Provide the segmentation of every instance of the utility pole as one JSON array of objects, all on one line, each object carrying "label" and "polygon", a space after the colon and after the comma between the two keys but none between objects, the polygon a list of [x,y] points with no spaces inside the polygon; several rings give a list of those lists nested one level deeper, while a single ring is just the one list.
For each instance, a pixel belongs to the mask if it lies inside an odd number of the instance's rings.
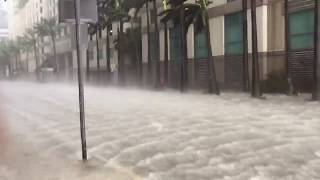
[{"label": "utility pole", "polygon": [[81,134],[82,152],[82,158],[85,162],[87,160],[87,156],[86,137],[85,118],[84,99],[84,93],[82,71],[82,64],[80,52],[80,0],[74,0],[75,15],[75,19],[76,39],[76,46],[77,58],[78,76],[79,96],[80,119],[80,130]]}]

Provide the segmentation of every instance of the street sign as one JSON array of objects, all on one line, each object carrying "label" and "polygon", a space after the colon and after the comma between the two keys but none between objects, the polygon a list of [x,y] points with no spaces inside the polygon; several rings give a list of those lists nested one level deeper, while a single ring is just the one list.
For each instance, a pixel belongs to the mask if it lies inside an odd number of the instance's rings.
[{"label": "street sign", "polygon": [[[80,22],[83,23],[87,23],[91,22],[92,23],[96,23],[98,20],[97,4],[95,0],[80,0]],[[75,11],[74,0],[59,0],[59,22],[62,23],[75,23]]]},{"label": "street sign", "polygon": [[86,23],[90,22],[95,23],[98,21],[97,6],[97,2],[92,0],[59,0],[59,23],[72,23],[75,25],[73,30],[74,37],[72,37],[72,44],[75,46],[77,54],[77,61],[78,83],[79,99],[80,121],[81,142],[82,154],[82,158],[85,162],[87,159],[87,153],[86,132],[84,96],[83,77],[82,69],[81,52],[81,45],[87,45],[87,40],[86,42],[88,36],[87,27]]}]

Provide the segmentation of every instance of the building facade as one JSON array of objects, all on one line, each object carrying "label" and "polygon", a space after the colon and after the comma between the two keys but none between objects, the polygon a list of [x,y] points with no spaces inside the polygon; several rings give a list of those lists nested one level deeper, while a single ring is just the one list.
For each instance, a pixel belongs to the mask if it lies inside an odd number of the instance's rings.
[{"label": "building facade", "polygon": [[[301,91],[306,91],[312,88],[313,59],[314,55],[314,0],[289,0],[288,15],[288,41],[286,41],[284,0],[256,0],[257,6],[257,29],[260,75],[263,86],[273,86],[278,83],[286,84],[288,75],[291,79],[294,86]],[[139,43],[133,43],[128,39],[129,44],[126,51],[120,53],[124,62],[120,64],[118,60],[119,53],[117,49],[116,41],[118,37],[119,23],[114,21],[110,32],[103,28],[95,34],[88,37],[88,47],[82,47],[82,61],[87,73],[88,80],[92,82],[100,81],[105,82],[110,81],[110,78],[106,78],[107,70],[107,34],[109,34],[111,66],[112,76],[116,82],[120,66],[124,66],[126,84],[137,84],[138,79],[142,77],[142,83],[152,85],[155,79],[157,58],[155,48],[155,21],[152,15],[154,11],[151,3],[149,3],[149,13],[144,6],[139,12],[137,22],[124,22],[124,32],[140,32],[135,37]],[[244,69],[243,62],[243,28],[244,19],[242,11],[242,0],[215,0],[208,8],[212,51],[216,75],[219,85],[226,89],[242,89]],[[187,65],[188,87],[206,89],[208,73],[206,37],[203,33],[195,33],[195,28],[192,24],[187,31],[187,43],[188,61]],[[56,1],[52,0],[30,0],[17,14],[10,14],[10,22],[16,22],[22,18],[26,19],[21,23],[9,23],[10,37],[16,37],[22,34],[24,30],[38,22],[44,17],[57,16]],[[57,41],[57,47],[59,63],[63,74],[70,78],[75,74],[76,64],[76,53],[72,41],[74,34],[74,28],[66,26]],[[168,35],[169,59],[168,72],[169,80],[168,87],[178,88],[180,79],[179,59],[181,59],[180,46],[181,35],[180,30],[169,25],[167,31]],[[165,57],[165,33],[164,26],[158,18],[159,30],[160,73],[162,82],[166,74],[164,61]],[[249,61],[249,76],[250,80],[252,67],[251,56],[252,49],[251,44],[252,25],[251,20],[251,10],[250,0],[248,0],[247,22]],[[157,13],[162,12],[162,0],[157,0]],[[49,46],[43,48],[42,53],[49,54],[53,50]],[[138,57],[129,56],[132,50],[141,51]],[[147,20],[148,16],[150,24],[150,37],[147,32]],[[30,9],[37,10],[30,13]],[[148,42],[150,42],[150,47],[148,50]],[[141,21],[141,25],[136,24]]]},{"label": "building facade", "polygon": [[[48,19],[53,18],[58,19],[58,1],[54,0],[28,0],[22,5],[17,4],[17,1],[8,1],[9,13],[8,20],[9,18],[9,38],[12,40],[16,40],[20,37],[23,37],[29,29],[34,29],[34,27],[44,19]],[[37,51],[35,55],[33,50],[28,52],[20,51],[20,55],[19,60],[21,64],[19,68],[24,72],[27,68],[29,72],[40,71],[49,67],[53,64],[54,59],[53,54],[53,49],[52,42],[50,37],[46,37],[42,38],[38,37],[37,47]],[[72,56],[73,50],[71,46],[71,41],[70,37],[71,29],[66,25],[61,25],[61,31],[56,33],[57,58],[60,69],[68,72],[72,70]],[[35,56],[37,56],[38,56],[39,64],[37,68],[36,64],[36,60]]]}]

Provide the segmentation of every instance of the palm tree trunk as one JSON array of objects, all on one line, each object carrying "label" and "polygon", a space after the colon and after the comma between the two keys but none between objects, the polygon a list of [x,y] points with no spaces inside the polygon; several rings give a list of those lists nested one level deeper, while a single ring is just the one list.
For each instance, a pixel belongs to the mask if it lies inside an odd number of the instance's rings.
[{"label": "palm tree trunk", "polygon": [[55,36],[53,35],[50,37],[52,38],[52,42],[54,55],[54,59],[55,67],[58,80],[60,75],[59,72],[60,74],[59,70],[60,72],[59,65],[57,57],[56,46]]},{"label": "palm tree trunk", "polygon": [[97,74],[98,82],[100,82],[100,61],[99,46],[99,42],[98,29],[98,25],[96,25],[96,46],[97,60]]},{"label": "palm tree trunk", "polygon": [[[9,79],[12,76],[12,65],[11,65],[11,60],[10,59],[8,64],[8,69],[9,69]],[[11,59],[11,58],[10,58]]]},{"label": "palm tree trunk", "polygon": [[258,42],[257,35],[257,31],[256,12],[256,0],[251,0],[251,13],[252,31],[252,60],[253,64],[252,77],[253,80],[252,85],[252,96],[254,97],[258,97],[262,95],[261,91],[260,82],[260,70],[258,52],[258,47],[257,40]]},{"label": "palm tree trunk", "polygon": [[150,31],[150,24],[149,7],[149,3],[147,0],[146,4],[147,20],[147,52],[148,50],[147,55],[147,83],[149,84],[151,80],[151,72],[152,68],[151,59],[151,49],[150,45],[151,47]]},{"label": "palm tree trunk", "polygon": [[36,63],[35,71],[36,73],[36,79],[39,80],[40,76],[39,78],[39,73],[38,69],[39,65],[39,60],[37,55],[37,51],[36,42],[33,43],[34,52],[34,56]]},{"label": "palm tree trunk", "polygon": [[315,6],[314,10],[315,14],[315,24],[314,28],[315,28],[314,34],[315,38],[314,53],[315,51],[313,75],[314,83],[314,87],[312,95],[312,100],[319,100],[319,91],[318,93],[319,88],[318,75],[318,70],[320,59],[320,54],[319,56],[320,48],[319,39],[320,33],[319,14],[319,8],[320,8],[318,0],[315,0]]},{"label": "palm tree trunk", "polygon": [[111,67],[111,63],[110,48],[110,24],[108,23],[107,27],[107,31],[106,44],[107,60],[107,69],[108,77],[110,80]]},{"label": "palm tree trunk", "polygon": [[122,45],[123,28],[123,20],[121,17],[120,22],[120,29],[118,33],[118,39],[119,43],[118,52],[118,73],[119,81],[120,85],[124,85],[125,81],[124,72],[125,74],[124,69],[124,60],[122,55],[123,55],[122,49],[123,49]]},{"label": "palm tree trunk", "polygon": [[164,23],[164,54],[165,52],[164,57],[164,80],[165,82],[163,83],[168,84],[169,79],[168,70],[169,59],[168,54],[168,34],[167,23]]},{"label": "palm tree trunk", "polygon": [[[138,73],[140,86],[144,85],[143,84],[143,65],[142,54],[142,50],[140,42],[139,45],[139,57],[138,59],[139,65],[138,69],[139,67],[139,71]],[[141,29],[142,28],[141,21],[141,17],[139,20],[139,31],[142,32]],[[142,34],[141,37],[142,39]]]},{"label": "palm tree trunk", "polygon": [[220,89],[217,81],[215,69],[215,65],[213,57],[211,42],[210,30],[209,25],[209,18],[206,14],[206,20],[205,31],[207,38],[206,37],[206,42],[208,49],[208,93],[213,93],[213,81],[214,83],[216,88],[215,89],[215,93],[216,95],[220,95]]},{"label": "palm tree trunk", "polygon": [[57,76],[58,80],[60,77],[60,70],[58,61],[57,52],[56,43],[56,39],[54,35],[51,35],[52,44],[53,50],[53,55],[55,66],[54,64]]},{"label": "palm tree trunk", "polygon": [[18,54],[16,52],[15,57],[15,70],[17,74],[18,71]]},{"label": "palm tree trunk", "polygon": [[90,60],[89,53],[89,49],[87,49],[86,52],[86,81],[89,82],[90,80]]},{"label": "palm tree trunk", "polygon": [[26,53],[26,72],[29,73],[29,54],[27,50]]},{"label": "palm tree trunk", "polygon": [[249,69],[248,52],[248,32],[247,25],[248,27],[247,18],[247,7],[248,1],[246,0],[242,0],[243,12],[242,10],[243,26],[243,91],[246,92],[248,91],[250,86],[249,79]]},{"label": "palm tree trunk", "polygon": [[160,54],[159,35],[157,12],[157,7],[156,0],[153,0],[154,14],[155,28],[155,44],[156,62],[156,74],[155,87],[158,88],[161,86],[160,77]]},{"label": "palm tree trunk", "polygon": [[182,4],[182,7],[180,9],[180,14],[181,38],[181,51],[180,68],[180,91],[183,92],[184,92],[186,87],[185,86],[185,77],[186,63],[185,63],[187,60],[187,54],[185,46],[186,46],[186,32],[184,23],[185,15],[184,7]]}]

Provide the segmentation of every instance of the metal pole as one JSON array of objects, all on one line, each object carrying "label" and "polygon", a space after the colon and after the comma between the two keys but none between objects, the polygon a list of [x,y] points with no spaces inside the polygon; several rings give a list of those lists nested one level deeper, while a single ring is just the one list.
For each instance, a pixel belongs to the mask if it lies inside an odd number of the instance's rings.
[{"label": "metal pole", "polygon": [[312,100],[316,100],[315,101],[319,99],[318,91],[319,87],[318,78],[318,70],[319,48],[319,32],[319,4],[318,0],[315,0],[315,6],[314,11],[315,15],[314,28],[314,40],[315,38],[314,45],[314,53],[313,78],[313,87],[314,85],[312,96]]},{"label": "metal pole", "polygon": [[76,39],[76,46],[77,58],[78,76],[79,94],[79,98],[80,118],[80,130],[81,134],[82,152],[82,158],[85,162],[87,160],[87,156],[86,139],[85,119],[84,100],[84,94],[83,81],[81,69],[82,67],[82,63],[80,53],[80,0],[74,0],[75,14],[75,19]]}]

